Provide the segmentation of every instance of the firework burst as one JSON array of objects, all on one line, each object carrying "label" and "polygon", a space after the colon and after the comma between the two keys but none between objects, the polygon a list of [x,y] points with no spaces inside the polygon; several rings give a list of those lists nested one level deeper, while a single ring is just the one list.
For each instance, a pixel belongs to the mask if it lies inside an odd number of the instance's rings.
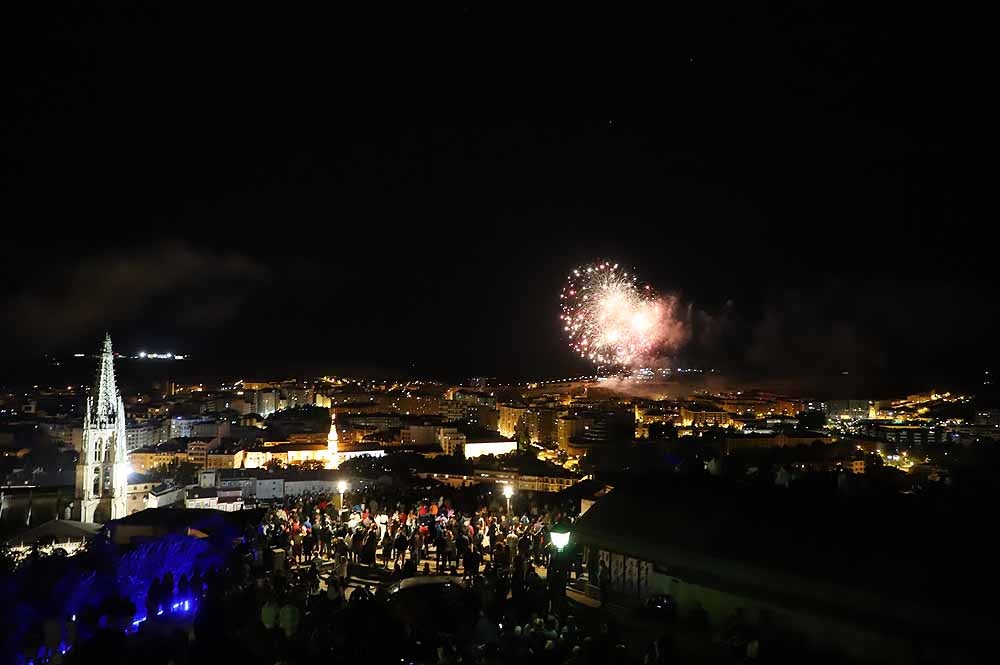
[{"label": "firework burst", "polygon": [[599,262],[579,267],[570,274],[560,296],[561,308],[561,320],[571,348],[582,357],[602,366],[632,367],[655,356],[661,349],[679,344],[684,338],[684,324],[676,317],[676,299],[658,296],[650,286],[612,262]]}]

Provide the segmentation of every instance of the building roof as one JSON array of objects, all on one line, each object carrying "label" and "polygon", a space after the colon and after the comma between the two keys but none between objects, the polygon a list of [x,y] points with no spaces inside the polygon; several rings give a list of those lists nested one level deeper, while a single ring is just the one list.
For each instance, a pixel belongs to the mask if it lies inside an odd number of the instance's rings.
[{"label": "building roof", "polygon": [[127,482],[128,485],[147,484],[158,482],[157,478],[150,474],[146,474],[135,472],[133,472],[128,475]]},{"label": "building roof", "polygon": [[255,469],[234,468],[232,469],[217,469],[220,478],[224,480],[243,479],[255,479],[262,475],[262,470],[254,468]]},{"label": "building roof", "polygon": [[81,522],[73,520],[51,520],[5,540],[6,544],[10,546],[29,545],[37,543],[43,545],[55,542],[77,541],[85,539],[96,534],[101,529],[99,524]]},{"label": "building roof", "polygon": [[232,457],[239,454],[242,450],[241,449],[233,450],[226,450],[214,449],[206,451],[209,456],[215,455],[220,456]]},{"label": "building roof", "polygon": [[255,442],[253,437],[241,436],[225,436],[219,438],[221,450],[236,452]]},{"label": "building roof", "polygon": [[317,443],[295,442],[293,443],[282,443],[267,447],[263,450],[275,453],[286,453],[292,451],[318,451],[327,450],[328,443]]},{"label": "building roof", "polygon": [[254,509],[231,512],[208,509],[184,508],[156,508],[143,510],[105,524],[106,527],[112,530],[122,526],[132,526],[149,527],[163,531],[189,533],[193,530],[202,534],[225,533],[237,535],[244,526],[259,523],[265,512],[261,509]]},{"label": "building roof", "polygon": [[203,437],[177,437],[173,440],[180,442],[187,445],[194,444],[198,444],[202,443],[207,444],[212,442],[217,438],[213,436],[205,436]]},{"label": "building roof", "polygon": [[140,448],[135,450],[130,454],[141,453],[171,453],[184,451],[186,447],[185,439],[174,438],[162,443],[152,446]]},{"label": "building roof", "polygon": [[[930,627],[945,610],[963,618],[969,631],[978,622],[963,610],[994,596],[983,588],[978,600],[966,591],[986,582],[980,571],[990,569],[990,556],[974,547],[976,529],[968,524],[973,518],[935,522],[933,535],[928,533],[927,511],[921,510],[916,498],[902,495],[881,498],[877,509],[867,500],[845,501],[841,498],[809,495],[806,502],[793,489],[737,487],[721,480],[682,482],[672,478],[657,486],[620,488],[601,499],[573,525],[574,540],[650,561],[680,579],[788,605],[806,605],[818,612],[872,620],[874,626],[912,622]],[[939,583],[945,571],[949,583]],[[876,515],[893,515],[883,520]]]},{"label": "building roof", "polygon": [[375,452],[383,450],[382,446],[374,442],[369,442],[364,441],[356,443],[352,443],[338,442],[338,451],[342,453],[350,453]]},{"label": "building roof", "polygon": [[594,500],[605,495],[613,489],[613,487],[602,482],[592,479],[586,479],[572,485],[563,490],[559,494],[560,498],[565,498],[577,500],[582,499],[589,499]]},{"label": "building roof", "polygon": [[218,493],[217,488],[213,487],[205,487],[195,486],[187,489],[187,499],[204,499],[217,497]]},{"label": "building roof", "polygon": [[400,441],[401,437],[401,427],[391,427],[389,428],[374,432],[365,436],[363,440],[367,443],[375,443]]}]

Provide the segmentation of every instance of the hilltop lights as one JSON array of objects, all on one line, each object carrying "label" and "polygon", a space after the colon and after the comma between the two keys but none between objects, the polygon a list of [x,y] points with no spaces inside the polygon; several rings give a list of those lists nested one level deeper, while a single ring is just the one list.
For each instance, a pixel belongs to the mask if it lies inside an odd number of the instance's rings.
[{"label": "hilltop lights", "polygon": [[144,360],[184,360],[186,356],[177,354],[177,356],[171,352],[160,353],[156,352],[139,351],[135,356],[132,356],[133,359]]}]

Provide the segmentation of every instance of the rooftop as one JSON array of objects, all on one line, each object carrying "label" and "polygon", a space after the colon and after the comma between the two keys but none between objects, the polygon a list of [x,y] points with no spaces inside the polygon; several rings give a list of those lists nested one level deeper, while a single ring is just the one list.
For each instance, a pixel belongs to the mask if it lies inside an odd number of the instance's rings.
[{"label": "rooftop", "polygon": [[187,489],[187,499],[203,499],[217,497],[218,493],[217,488],[213,487],[205,487],[195,486]]},{"label": "rooftop", "polygon": [[73,520],[51,520],[8,539],[5,543],[10,546],[29,545],[37,543],[41,545],[70,541],[78,541],[96,534],[100,529],[100,525],[92,523],[85,523]]},{"label": "rooftop", "polygon": [[168,531],[190,533],[194,531],[202,534],[227,533],[237,535],[245,525],[259,523],[264,511],[259,509],[228,512],[210,509],[174,508],[157,508],[142,510],[104,525],[113,530],[120,526],[135,527],[150,527]]},{"label": "rooftop", "polygon": [[300,451],[304,450],[311,451],[327,450],[327,443],[316,443],[298,442],[296,443],[281,443],[266,447],[265,450],[275,453],[285,453],[291,451]]},{"label": "rooftop", "polygon": [[[807,586],[828,604],[847,603],[846,597],[871,596],[856,605],[875,612],[878,598],[891,598],[944,612],[948,608],[966,608],[969,604],[988,603],[997,582],[986,582],[981,571],[991,569],[992,554],[975,546],[982,527],[975,505],[950,508],[959,518],[936,519],[939,508],[924,504],[920,497],[901,495],[881,497],[874,506],[870,499],[846,500],[842,497],[809,494],[807,502],[795,489],[739,487],[716,479],[689,481],[670,478],[654,487],[621,487],[598,501],[573,527],[579,542],[590,542],[667,566],[681,578],[723,581],[723,587],[762,589],[771,594],[803,595]],[[966,593],[970,588],[979,588],[980,594]],[[949,583],[939,583],[944,574]]]}]

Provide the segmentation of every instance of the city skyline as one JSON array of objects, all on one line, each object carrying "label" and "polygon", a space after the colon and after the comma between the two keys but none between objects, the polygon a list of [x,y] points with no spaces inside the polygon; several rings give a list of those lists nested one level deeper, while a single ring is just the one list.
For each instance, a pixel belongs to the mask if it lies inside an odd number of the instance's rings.
[{"label": "city skyline", "polygon": [[484,3],[198,5],[110,0],[99,5],[19,3],[5,11],[6,94],[0,131],[0,616],[0,653],[14,665],[93,663],[322,663],[660,665],[671,663],[988,663],[997,659],[995,553],[981,543],[998,508],[1000,319],[984,110],[986,26],[945,7],[848,6],[843,3],[691,3],[650,6]]}]

